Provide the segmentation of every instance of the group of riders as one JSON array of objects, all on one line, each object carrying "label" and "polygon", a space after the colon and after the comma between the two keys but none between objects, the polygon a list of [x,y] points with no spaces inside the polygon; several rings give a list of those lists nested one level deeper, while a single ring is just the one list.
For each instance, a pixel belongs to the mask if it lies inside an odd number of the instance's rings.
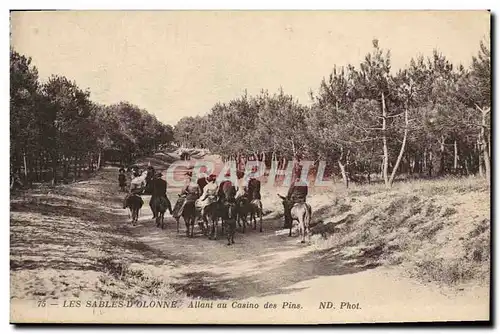
[{"label": "group of riders", "polygon": [[[140,206],[144,203],[140,195],[145,194],[151,194],[150,205],[153,215],[153,219],[157,218],[158,213],[156,209],[160,200],[173,217],[178,221],[188,203],[194,203],[195,207],[200,213],[198,217],[205,217],[205,211],[215,203],[222,205],[226,204],[239,205],[243,201],[247,203],[261,200],[261,182],[253,176],[246,180],[243,172],[238,171],[236,177],[236,184],[227,179],[231,176],[229,172],[225,173],[226,179],[218,184],[216,174],[198,178],[196,182],[192,182],[193,173],[189,171],[185,173],[185,184],[180,193],[177,201],[173,209],[167,197],[167,182],[162,178],[163,174],[154,170],[153,166],[148,166],[146,172],[142,172],[135,165],[132,169],[132,177],[129,190],[124,200],[123,208],[128,207],[128,201],[134,196],[140,200]],[[292,183],[285,199],[287,203],[285,207],[285,221],[284,228],[291,228],[290,210],[295,203],[305,203],[308,192],[308,185],[301,182],[299,178],[295,178]],[[118,179],[121,190],[126,192],[126,180],[125,169],[121,167]],[[252,173],[256,172],[256,166]]]}]

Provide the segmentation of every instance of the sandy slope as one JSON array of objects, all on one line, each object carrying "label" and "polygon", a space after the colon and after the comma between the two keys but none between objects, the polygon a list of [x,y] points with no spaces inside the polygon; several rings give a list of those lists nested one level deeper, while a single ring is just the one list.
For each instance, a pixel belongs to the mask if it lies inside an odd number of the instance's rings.
[{"label": "sandy slope", "polygon": [[[412,280],[399,268],[382,266],[377,259],[358,254],[350,255],[340,250],[322,248],[315,245],[304,246],[280,231],[281,222],[273,211],[264,219],[264,232],[249,230],[245,234],[237,233],[234,246],[227,246],[223,236],[216,240],[209,240],[198,232],[193,239],[185,237],[183,221],[181,224],[181,233],[177,234],[174,220],[166,214],[167,229],[163,230],[156,228],[149,209],[149,196],[144,196],[146,202],[137,226],[130,226],[126,214],[120,207],[120,194],[116,194],[116,169],[109,168],[101,172],[97,179],[67,187],[65,194],[31,194],[11,201],[11,298],[61,298],[65,296],[124,297],[135,295],[152,296],[151,286],[167,284],[165,293],[194,297],[257,301],[262,304],[270,300],[279,304],[286,301],[301,305],[301,310],[308,310],[307,322],[350,321],[396,321],[402,317],[407,321],[430,320],[488,320],[488,287],[462,286],[450,288]],[[128,273],[141,272],[140,277],[154,277],[140,280],[121,274],[114,274],[109,263],[126,263]],[[340,302],[359,303],[359,310],[340,310]],[[320,301],[335,303],[336,311],[318,309]],[[297,322],[297,314],[283,313],[282,321]],[[167,167],[169,160],[155,159],[155,167]],[[258,315],[262,321],[273,320],[272,312]],[[169,199],[175,200],[179,189],[169,189]],[[276,205],[276,200],[269,198],[265,206]],[[54,203],[66,201],[66,210]],[[102,205],[96,208],[95,199]]]}]

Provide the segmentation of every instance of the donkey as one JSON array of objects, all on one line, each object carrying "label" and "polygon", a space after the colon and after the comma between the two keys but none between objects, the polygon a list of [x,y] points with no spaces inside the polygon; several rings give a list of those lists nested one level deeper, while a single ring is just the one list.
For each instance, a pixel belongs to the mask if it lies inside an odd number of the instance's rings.
[{"label": "donkey", "polygon": [[160,227],[160,222],[161,224],[161,228],[164,229],[164,215],[168,208],[171,214],[172,212],[170,203],[166,197],[158,197],[154,199],[153,208],[157,215],[156,216],[156,227]]},{"label": "donkey", "polygon": [[130,212],[129,217],[131,216],[132,220],[132,225],[134,225],[138,222],[139,212],[142,207],[144,203],[144,202],[140,196],[136,194],[131,194],[126,200],[124,207],[125,210],[125,208],[129,208]]},{"label": "donkey", "polygon": [[[261,200],[257,199],[250,201],[246,195],[238,198],[237,201],[237,211],[238,215],[237,220],[239,226],[242,227],[242,232],[245,233],[247,223],[253,223],[253,229],[256,230],[257,222],[257,217],[259,217],[259,221],[260,225],[259,231],[262,232],[262,221],[263,211],[262,204]],[[251,217],[248,222],[248,216]],[[242,220],[243,226],[241,223]]]},{"label": "donkey", "polygon": [[[196,220],[197,216],[195,204],[195,203],[194,199],[193,201],[186,201],[183,208],[182,209],[181,216],[183,219],[185,223],[186,227],[186,236],[189,237],[193,238],[194,236],[194,227]],[[175,217],[177,225],[177,233],[179,233],[179,223],[180,217]]]},{"label": "donkey", "polygon": [[262,203],[260,199],[254,199],[256,200],[252,200],[249,204],[250,208],[250,223],[251,223],[253,219],[254,225],[253,229],[256,230],[256,223],[257,225],[256,216],[260,217],[259,218],[259,222],[260,226],[259,232],[262,232],[262,220],[263,212]]},{"label": "donkey", "polygon": [[223,206],[222,222],[223,226],[225,225],[226,234],[228,242],[228,246],[234,244],[234,236],[236,231],[236,227],[237,211],[236,203],[231,201],[232,202],[226,202],[222,204]]},{"label": "donkey", "polygon": [[290,227],[289,238],[292,234],[293,221],[297,220],[299,229],[299,234],[301,238],[301,243],[305,243],[305,238],[307,234],[308,242],[310,241],[310,224],[312,215],[312,211],[311,206],[307,203],[294,203],[293,206],[291,201],[285,197],[278,194],[282,201],[284,207],[285,215],[285,220],[292,220],[290,221],[286,221],[290,223]]}]

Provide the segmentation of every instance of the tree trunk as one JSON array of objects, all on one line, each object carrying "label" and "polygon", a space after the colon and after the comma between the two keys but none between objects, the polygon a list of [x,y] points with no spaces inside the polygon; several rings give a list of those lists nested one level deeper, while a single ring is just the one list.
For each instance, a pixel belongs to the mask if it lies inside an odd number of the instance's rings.
[{"label": "tree trunk", "polygon": [[35,170],[36,180],[37,182],[41,182],[41,160],[42,158],[40,154],[38,158],[36,161],[36,166]]},{"label": "tree trunk", "polygon": [[440,161],[439,159],[440,164],[439,171],[439,175],[444,175],[445,171],[445,139],[444,135],[441,135],[440,146]]},{"label": "tree trunk", "polygon": [[488,136],[488,152],[490,159],[491,157],[491,131],[489,131]]},{"label": "tree trunk", "polygon": [[26,184],[28,184],[28,168],[26,156],[26,154],[24,151],[23,156],[24,171],[25,183]]},{"label": "tree trunk", "polygon": [[432,151],[429,152],[428,169],[428,176],[431,177],[432,177],[433,169],[433,162]]},{"label": "tree trunk", "polygon": [[52,185],[58,184],[57,183],[57,171],[58,159],[57,155],[54,155],[51,157],[52,161],[52,182],[51,180]]},{"label": "tree trunk", "polygon": [[421,162],[419,158],[418,153],[415,153],[413,158],[414,164],[413,162],[412,173],[415,173],[420,174]]},{"label": "tree trunk", "polygon": [[73,172],[73,182],[76,182],[77,178],[77,167],[78,169],[77,165],[78,161],[77,163],[77,158],[75,155],[74,159]]},{"label": "tree trunk", "polygon": [[487,109],[483,109],[481,110],[482,114],[482,123],[480,135],[481,135],[482,146],[482,150],[484,162],[486,178],[489,185],[490,184],[491,170],[490,162],[489,149],[486,136],[486,116],[490,110],[489,108]]},{"label": "tree trunk", "polygon": [[344,151],[342,147],[341,150],[341,154],[338,160],[338,165],[340,169],[342,178],[343,178],[344,183],[346,186],[347,189],[349,186],[349,179],[346,170],[345,166],[342,161],[344,156]]},{"label": "tree trunk", "polygon": [[97,165],[96,169],[99,170],[100,170],[101,166],[101,150],[99,150],[98,157]]},{"label": "tree trunk", "polygon": [[400,163],[403,156],[406,144],[408,131],[408,126],[409,122],[408,117],[408,108],[405,108],[405,127],[403,140],[399,155],[393,168],[389,182],[389,187],[391,187],[393,183],[394,179]]},{"label": "tree trunk", "polygon": [[384,155],[383,164],[383,176],[386,186],[390,186],[390,184],[388,176],[388,164],[389,162],[386,132],[387,124],[386,126],[387,118],[387,114],[385,102],[385,96],[383,92],[381,96],[382,102],[382,130],[383,152],[383,157]]},{"label": "tree trunk", "polygon": [[343,180],[346,186],[347,189],[349,185],[349,180],[346,172],[345,167],[340,160],[338,160],[338,164],[340,169]]},{"label": "tree trunk", "polygon": [[427,147],[425,147],[424,152],[423,159],[423,163],[422,161],[423,167],[422,165],[424,172],[427,168]]},{"label": "tree trunk", "polygon": [[82,169],[81,163],[83,159],[82,158],[78,156],[78,157],[74,158],[76,159],[77,169],[77,178],[80,178],[81,177],[81,173]]},{"label": "tree trunk", "polygon": [[454,143],[454,170],[456,174],[458,167],[458,159],[459,161],[458,152],[458,148],[457,141],[455,138]]},{"label": "tree trunk", "polygon": [[93,173],[93,164],[92,153],[89,152],[89,172],[92,173]]},{"label": "tree trunk", "polygon": [[481,145],[480,136],[479,134],[477,142],[478,160],[478,170],[480,177],[484,177],[483,157],[481,150]]}]

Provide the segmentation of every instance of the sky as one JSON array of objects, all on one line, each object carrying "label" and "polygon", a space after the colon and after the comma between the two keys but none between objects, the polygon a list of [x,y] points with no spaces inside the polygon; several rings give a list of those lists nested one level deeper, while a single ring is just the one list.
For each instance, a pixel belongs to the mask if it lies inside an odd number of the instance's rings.
[{"label": "sky", "polygon": [[272,93],[282,87],[285,93],[294,95],[302,104],[310,103],[308,92],[317,90],[323,77],[330,75],[333,66],[358,65],[372,48],[372,40],[377,37],[380,47],[391,50],[392,67],[396,70],[407,65],[411,58],[419,55],[430,56],[436,48],[455,64],[469,65],[473,56],[478,52],[480,39],[490,40],[490,13],[485,11],[214,11],[60,11],[56,12],[11,12],[11,45],[17,52],[31,57],[43,82],[52,74],[63,75],[91,91],[91,99],[100,103],[109,104],[127,101],[147,110],[163,122],[174,125],[181,117],[207,114],[216,102],[225,102],[242,95],[246,89],[249,94],[258,94],[262,88]]}]

